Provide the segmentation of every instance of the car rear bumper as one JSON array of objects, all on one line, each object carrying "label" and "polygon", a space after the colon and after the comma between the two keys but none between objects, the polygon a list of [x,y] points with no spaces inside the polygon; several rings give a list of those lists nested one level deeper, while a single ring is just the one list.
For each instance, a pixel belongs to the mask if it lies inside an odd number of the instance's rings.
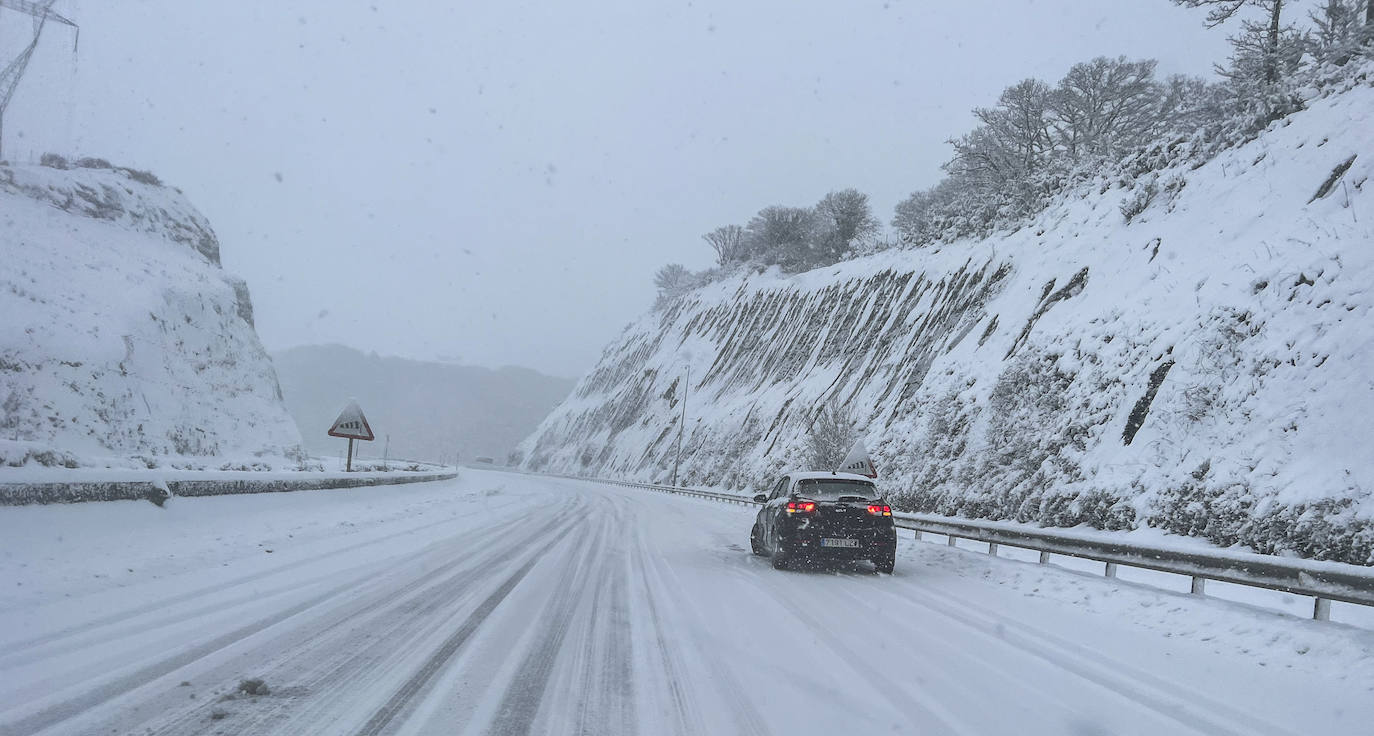
[{"label": "car rear bumper", "polygon": [[[819,557],[837,559],[869,559],[889,555],[895,551],[896,543],[896,530],[883,530],[879,529],[860,533],[845,533],[837,532],[811,533],[799,530],[780,540],[788,555],[803,557]],[[859,543],[857,547],[834,547],[822,546],[822,538],[843,538],[856,539]]]}]

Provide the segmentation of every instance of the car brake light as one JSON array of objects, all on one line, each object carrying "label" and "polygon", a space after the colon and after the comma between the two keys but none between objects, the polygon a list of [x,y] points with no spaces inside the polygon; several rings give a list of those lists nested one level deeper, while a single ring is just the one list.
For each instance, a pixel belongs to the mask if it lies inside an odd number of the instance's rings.
[{"label": "car brake light", "polygon": [[867,508],[869,514],[877,516],[886,516],[890,517],[892,514],[890,506],[886,505],[869,505]]},{"label": "car brake light", "polygon": [[813,513],[816,508],[816,503],[809,501],[803,501],[799,502],[788,502],[786,509],[787,513],[791,514],[796,513]]}]

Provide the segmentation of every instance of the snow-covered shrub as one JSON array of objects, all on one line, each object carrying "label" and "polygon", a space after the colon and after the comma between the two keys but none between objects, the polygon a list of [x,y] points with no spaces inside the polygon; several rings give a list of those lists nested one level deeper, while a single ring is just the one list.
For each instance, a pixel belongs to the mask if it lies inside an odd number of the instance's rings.
[{"label": "snow-covered shrub", "polygon": [[1153,176],[1142,184],[1138,185],[1128,197],[1122,202],[1120,209],[1125,222],[1129,223],[1136,217],[1144,212],[1153,202],[1159,191],[1157,176]]}]

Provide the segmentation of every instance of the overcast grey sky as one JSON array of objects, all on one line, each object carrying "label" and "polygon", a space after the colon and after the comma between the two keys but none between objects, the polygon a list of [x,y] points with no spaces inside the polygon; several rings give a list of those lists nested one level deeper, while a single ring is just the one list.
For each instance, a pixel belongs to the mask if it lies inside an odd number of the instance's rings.
[{"label": "overcast grey sky", "polygon": [[[362,0],[191,2],[186,0],[58,1],[55,9],[81,24],[79,53],[73,58],[69,29],[50,27],[6,121],[6,152],[18,161],[48,150],[101,157],[152,171],[185,191],[221,236],[225,267],[247,279],[255,299],[258,331],[269,349],[331,341],[402,357],[455,359],[490,366],[517,364],[572,378],[591,368],[604,343],[652,304],[651,274],[666,261],[704,268],[712,255],[698,236],[719,224],[742,223],[765,204],[810,205],[832,189],[854,187],[869,193],[883,221],[909,192],[935,183],[949,151],[943,141],[972,127],[970,107],[992,104],[1002,88],[1030,75],[1056,81],[1072,63],[1102,54],[1158,58],[1161,73],[1205,73],[1226,55],[1224,32],[1203,29],[1201,14],[1162,0],[845,0],[628,0],[451,2]],[[0,40],[9,59],[22,19],[0,9]]]}]

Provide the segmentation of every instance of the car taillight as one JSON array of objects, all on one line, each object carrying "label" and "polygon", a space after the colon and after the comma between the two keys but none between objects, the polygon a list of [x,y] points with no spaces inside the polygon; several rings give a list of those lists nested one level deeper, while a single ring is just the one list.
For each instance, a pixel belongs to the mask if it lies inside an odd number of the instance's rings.
[{"label": "car taillight", "polygon": [[890,506],[886,505],[869,505],[867,508],[869,514],[876,516],[886,516],[890,517],[892,514]]},{"label": "car taillight", "polygon": [[816,503],[809,501],[802,501],[798,502],[788,502],[786,509],[787,513],[791,514],[798,513],[813,513],[816,508]]}]

